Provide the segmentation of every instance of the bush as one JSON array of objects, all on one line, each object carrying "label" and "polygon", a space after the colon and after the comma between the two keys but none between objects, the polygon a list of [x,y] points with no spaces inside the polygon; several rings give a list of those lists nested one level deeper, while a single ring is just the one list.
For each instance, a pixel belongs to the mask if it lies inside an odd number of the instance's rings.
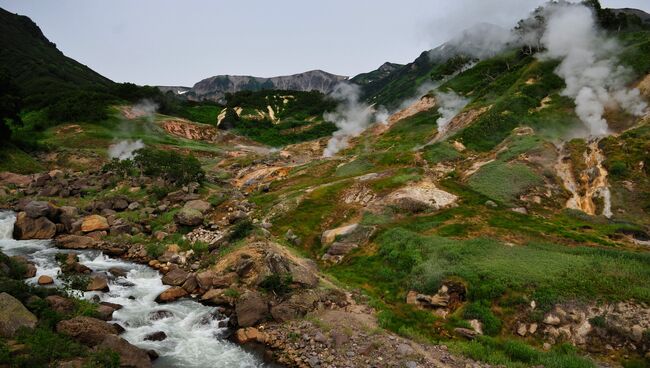
[{"label": "bush", "polygon": [[166,250],[166,246],[164,244],[160,243],[150,243],[146,245],[146,251],[149,256],[153,258],[157,258],[161,256],[164,252]]},{"label": "bush", "polygon": [[201,167],[199,160],[192,155],[186,156],[173,151],[161,150],[150,148],[144,148],[137,151],[134,161],[135,164],[145,175],[153,177],[160,177],[178,185],[182,185],[192,182],[200,182],[205,178],[205,173]]},{"label": "bush", "polygon": [[291,291],[290,287],[293,281],[291,274],[282,275],[278,274],[273,274],[266,277],[259,285],[260,287],[268,292],[271,292],[277,295],[285,295]]},{"label": "bush", "polygon": [[232,229],[227,239],[231,242],[235,242],[245,238],[252,232],[253,228],[253,223],[248,219],[244,219],[235,224]]}]

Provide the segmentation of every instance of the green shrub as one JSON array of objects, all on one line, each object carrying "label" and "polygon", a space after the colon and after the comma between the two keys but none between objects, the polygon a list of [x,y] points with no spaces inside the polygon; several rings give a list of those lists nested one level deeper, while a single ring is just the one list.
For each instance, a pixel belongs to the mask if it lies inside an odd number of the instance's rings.
[{"label": "green shrub", "polygon": [[476,173],[470,177],[468,183],[470,187],[478,192],[498,201],[508,204],[514,203],[518,196],[530,188],[543,182],[543,179],[526,165],[519,163],[505,163],[497,161],[488,164],[482,167]]},{"label": "green shrub", "polygon": [[161,256],[165,251],[166,249],[166,245],[158,242],[151,242],[153,243],[148,243],[145,247],[147,253],[149,257],[153,258],[157,258]]},{"label": "green shrub", "polygon": [[268,292],[271,292],[277,295],[285,295],[291,291],[291,284],[293,283],[293,279],[291,274],[282,275],[275,273],[266,277],[259,285],[260,287]]},{"label": "green shrub", "polygon": [[119,354],[113,351],[107,350],[100,350],[102,351],[93,352],[88,358],[88,362],[82,368],[120,368],[120,358]]},{"label": "green shrub", "polygon": [[252,221],[249,219],[245,219],[239,221],[233,226],[231,231],[228,236],[228,240],[231,242],[235,242],[242,239],[246,238],[252,231],[254,227]]},{"label": "green shrub", "polygon": [[205,174],[198,159],[192,155],[186,156],[173,151],[153,149],[154,148],[145,148],[137,151],[134,160],[135,164],[145,175],[153,177],[160,177],[178,185],[186,184],[193,181],[200,182],[204,179]]},{"label": "green shrub", "polygon": [[29,354],[17,357],[15,364],[19,367],[46,367],[55,361],[61,359],[83,356],[86,354],[86,348],[67,337],[58,334],[47,328],[39,327],[32,331],[20,331],[17,340],[21,343],[25,344],[29,350]]}]

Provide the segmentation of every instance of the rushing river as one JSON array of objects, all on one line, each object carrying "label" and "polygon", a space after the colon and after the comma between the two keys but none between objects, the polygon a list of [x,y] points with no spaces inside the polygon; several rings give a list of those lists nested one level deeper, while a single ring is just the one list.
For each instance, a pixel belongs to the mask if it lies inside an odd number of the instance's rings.
[{"label": "rushing river", "polygon": [[[188,299],[166,304],[157,304],[154,299],[168,287],[162,284],[160,274],[147,266],[111,258],[96,250],[75,251],[79,256],[79,261],[94,272],[108,275],[110,291],[105,293],[99,292],[84,292],[83,297],[90,300],[97,295],[101,301],[120,304],[123,308],[114,312],[113,321],[118,323],[127,330],[120,336],[142,349],[154,349],[160,356],[154,363],[154,367],[233,367],[237,368],[266,367],[261,358],[224,339],[227,330],[223,326],[227,320],[223,316],[219,316],[215,308],[209,307]],[[38,277],[47,274],[55,279],[55,285],[61,285],[60,281],[55,278],[60,269],[55,260],[55,255],[60,252],[74,252],[70,250],[60,250],[54,247],[51,241],[41,240],[15,241],[12,237],[15,214],[11,212],[0,212],[0,250],[9,256],[18,255],[26,256],[37,265],[37,275],[25,282],[36,284]],[[144,337],[160,330],[168,336],[162,341],[145,341]],[[126,277],[111,277],[107,270],[113,266],[128,271]],[[159,314],[169,317],[156,319],[150,317],[157,311],[166,311]]]}]

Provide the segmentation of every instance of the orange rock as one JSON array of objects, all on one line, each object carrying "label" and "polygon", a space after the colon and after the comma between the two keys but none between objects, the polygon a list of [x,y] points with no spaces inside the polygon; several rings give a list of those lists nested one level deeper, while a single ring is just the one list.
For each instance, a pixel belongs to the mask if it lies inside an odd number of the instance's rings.
[{"label": "orange rock", "polygon": [[108,230],[109,226],[107,219],[105,217],[98,215],[91,215],[84,218],[81,226],[81,230],[86,233],[95,231]]},{"label": "orange rock", "polygon": [[266,334],[253,327],[246,328],[241,328],[236,331],[235,338],[238,343],[243,344],[250,342],[256,342],[264,344],[266,341]]},{"label": "orange rock", "polygon": [[174,286],[162,292],[156,299],[157,302],[170,302],[186,296],[188,295],[188,292],[180,286]]},{"label": "orange rock", "polygon": [[54,282],[52,277],[45,275],[43,275],[38,278],[38,284],[41,285],[48,285],[53,283]]}]

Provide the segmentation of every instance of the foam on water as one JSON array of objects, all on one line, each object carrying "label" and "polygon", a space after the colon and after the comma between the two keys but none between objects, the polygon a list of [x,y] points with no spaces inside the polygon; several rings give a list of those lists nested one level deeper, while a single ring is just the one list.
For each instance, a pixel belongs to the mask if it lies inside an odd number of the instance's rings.
[{"label": "foam on water", "polygon": [[[126,331],[120,336],[142,349],[154,349],[161,357],[154,362],[156,367],[228,367],[243,368],[266,367],[260,358],[244,350],[239,346],[224,339],[227,330],[223,326],[228,319],[218,313],[216,308],[205,306],[193,300],[183,300],[165,304],[157,304],[154,299],[169,286],[162,285],[160,273],[146,266],[108,257],[99,251],[75,251],[79,256],[79,261],[97,273],[102,273],[108,275],[110,291],[106,293],[96,292],[87,292],[82,295],[87,299],[98,297],[102,301],[120,304],[124,307],[113,314],[113,320],[123,326]],[[25,255],[37,265],[37,276],[26,281],[34,284],[40,275],[49,275],[55,279],[55,285],[62,285],[56,277],[60,270],[54,256],[61,251],[55,248],[50,241],[16,241],[11,237],[16,216],[11,212],[0,212],[0,250],[8,255]],[[144,341],[148,334],[163,331],[168,337],[162,341]],[[127,271],[126,277],[112,277],[107,270],[113,267],[117,267]],[[171,317],[156,319],[151,318],[156,311],[171,312]]]}]

